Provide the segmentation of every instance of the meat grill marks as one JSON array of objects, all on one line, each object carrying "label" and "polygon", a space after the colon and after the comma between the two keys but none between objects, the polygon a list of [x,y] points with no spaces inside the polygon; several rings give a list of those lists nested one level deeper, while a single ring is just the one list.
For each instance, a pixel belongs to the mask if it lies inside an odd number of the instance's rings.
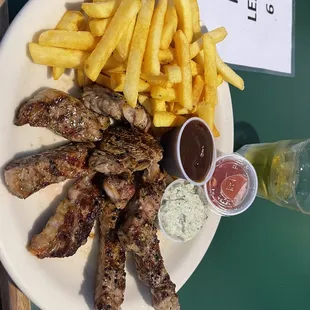
[{"label": "meat grill marks", "polygon": [[106,129],[110,124],[109,118],[95,113],[85,107],[81,101],[61,91],[49,88],[40,92],[26,102],[21,105],[17,113],[15,121],[15,125],[20,126],[27,124],[34,127],[47,127],[47,128],[71,141],[78,142],[90,142],[99,141],[102,137],[102,130]]},{"label": "meat grill marks", "polygon": [[26,198],[41,189],[53,183],[57,183],[69,179],[77,178],[86,174],[89,172],[87,162],[89,154],[95,146],[93,143],[81,143],[77,144],[71,143],[64,146],[59,147],[34,155],[14,160],[7,165],[4,170],[5,181],[11,193],[20,198]]},{"label": "meat grill marks", "polygon": [[151,125],[151,117],[147,112],[142,106],[138,104],[136,108],[132,108],[127,104],[123,95],[115,92],[110,89],[97,84],[95,84],[88,86],[84,87],[83,94],[83,100],[86,107],[97,113],[109,116],[119,121],[128,121],[132,126],[136,127],[140,130],[146,132],[148,131]]},{"label": "meat grill marks", "polygon": [[98,267],[96,280],[95,303],[95,310],[119,310],[124,299],[125,283],[125,263],[126,259],[125,252],[118,239],[115,227],[116,222],[118,217],[119,211],[125,207],[127,203],[132,197],[135,191],[132,177],[124,176],[113,176],[105,178],[103,186],[110,199],[106,199],[104,208],[99,218],[100,233]]},{"label": "meat grill marks", "polygon": [[66,257],[74,255],[80,246],[86,242],[95,221],[102,209],[103,198],[100,190],[98,186],[94,184],[93,174],[79,179],[75,182],[73,186],[69,189],[67,197],[59,205],[56,210],[55,214],[51,217],[41,233],[33,237],[28,248],[30,252],[39,258],[56,257]]},{"label": "meat grill marks", "polygon": [[89,163],[91,168],[106,175],[114,175],[124,173],[128,173],[130,174],[135,171],[141,171],[149,167],[151,164],[159,162],[162,158],[163,154],[163,150],[156,140],[150,135],[146,133],[142,133],[134,128],[116,127],[110,127],[104,134],[103,138],[98,147],[90,158]]},{"label": "meat grill marks", "polygon": [[164,177],[159,171],[158,165],[152,165],[144,174],[142,178],[143,180],[141,188],[137,191],[135,196],[130,202],[126,209],[126,216],[118,232],[119,239],[126,250],[133,252],[139,278],[151,289],[153,307],[157,310],[180,310],[178,297],[175,291],[175,285],[171,280],[165,268],[159,245],[159,241],[156,234],[157,230],[154,223],[165,187]]}]

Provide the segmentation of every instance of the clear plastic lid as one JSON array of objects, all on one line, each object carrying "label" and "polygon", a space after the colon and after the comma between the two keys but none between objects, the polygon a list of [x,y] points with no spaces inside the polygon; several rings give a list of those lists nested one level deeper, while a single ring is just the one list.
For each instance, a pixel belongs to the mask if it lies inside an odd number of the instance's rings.
[{"label": "clear plastic lid", "polygon": [[231,216],[239,214],[243,212],[249,208],[253,202],[256,196],[258,187],[258,183],[256,171],[250,162],[243,157],[237,154],[223,155],[217,159],[214,172],[211,179],[204,187],[205,193],[209,202],[211,210],[217,214],[223,216]]}]

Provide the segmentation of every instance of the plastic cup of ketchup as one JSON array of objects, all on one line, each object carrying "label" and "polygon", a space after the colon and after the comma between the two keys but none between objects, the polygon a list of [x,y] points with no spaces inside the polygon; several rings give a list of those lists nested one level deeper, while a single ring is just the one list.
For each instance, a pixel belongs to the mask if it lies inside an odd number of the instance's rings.
[{"label": "plastic cup of ketchup", "polygon": [[256,171],[250,162],[246,159],[237,154],[223,155],[217,159],[213,175],[211,179],[203,186],[209,203],[209,208],[215,213],[222,216],[231,216],[239,214],[243,212],[249,208],[253,202],[256,196],[258,187],[258,181]]},{"label": "plastic cup of ketchup", "polygon": [[182,127],[174,129],[163,136],[161,142],[164,148],[164,156],[161,165],[171,176],[185,179],[195,185],[204,185],[211,177],[215,168],[216,156],[216,149],[214,139],[212,132],[205,121],[197,117],[192,117],[185,122]]}]

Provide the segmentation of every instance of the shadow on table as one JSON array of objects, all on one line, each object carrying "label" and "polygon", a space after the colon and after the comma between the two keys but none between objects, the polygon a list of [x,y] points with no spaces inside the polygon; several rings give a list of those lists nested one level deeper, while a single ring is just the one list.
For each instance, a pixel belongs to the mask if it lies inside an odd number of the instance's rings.
[{"label": "shadow on table", "polygon": [[260,140],[258,134],[253,126],[248,123],[244,122],[236,122],[234,126],[234,152],[238,151],[239,149],[245,145],[250,144],[260,143]]}]

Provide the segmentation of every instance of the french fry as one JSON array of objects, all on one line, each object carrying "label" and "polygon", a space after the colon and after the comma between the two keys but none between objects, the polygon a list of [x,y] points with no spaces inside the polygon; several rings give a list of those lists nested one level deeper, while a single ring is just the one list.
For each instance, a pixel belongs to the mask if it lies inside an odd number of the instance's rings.
[{"label": "french fry", "polygon": [[90,17],[95,18],[99,18],[99,19],[111,17],[117,10],[119,6],[121,1],[119,0],[107,0],[103,2],[89,3],[82,3],[81,9]]},{"label": "french fry", "polygon": [[[143,100],[140,99],[140,95],[139,94],[139,102],[152,117],[153,115],[153,111],[152,107],[151,98],[150,99],[147,95],[146,98],[147,99]],[[140,101],[141,100],[141,103]]]},{"label": "french fry", "polygon": [[182,74],[182,82],[177,85],[178,91],[178,95],[179,103],[184,107],[189,110],[191,110],[193,106],[192,103],[192,78],[190,53],[189,42],[186,37],[184,33],[180,30],[175,33],[174,39],[176,51],[176,56],[179,67],[180,66]]},{"label": "french fry", "polygon": [[80,11],[66,11],[61,19],[56,26],[56,28],[54,29],[60,30],[77,31],[80,29],[81,25],[83,25],[85,21],[85,17],[83,15]]},{"label": "french fry", "polygon": [[196,0],[190,0],[191,4],[192,15],[193,33],[193,39],[196,40],[201,36],[200,18],[200,15],[198,1]]},{"label": "french fry", "polygon": [[105,19],[94,19],[89,21],[89,27],[91,32],[93,36],[102,36],[107,28],[109,24],[110,23],[112,18],[107,18]]},{"label": "french fry", "polygon": [[192,42],[193,32],[192,11],[191,0],[174,0],[179,22],[179,29],[183,31],[183,32],[187,38],[188,42]]},{"label": "french fry", "polygon": [[65,71],[66,68],[60,67],[53,67],[52,75],[54,80],[56,80],[60,79],[60,78]]},{"label": "french fry", "polygon": [[85,78],[84,70],[80,69],[78,69],[76,73],[77,81],[78,86],[82,87],[84,86]]},{"label": "french fry", "polygon": [[111,84],[110,77],[107,76],[103,74],[100,74],[97,79],[96,82],[98,84],[102,85],[106,87],[111,88]]},{"label": "french fry", "polygon": [[192,59],[190,63],[191,67],[192,76],[203,75],[204,73],[204,68],[194,61]]},{"label": "french fry", "polygon": [[135,108],[136,105],[138,94],[139,83],[142,64],[147,42],[148,35],[155,4],[155,0],[141,0],[141,8],[138,15],[136,25],[134,31],[133,38],[131,43],[131,47],[128,58],[128,63],[126,73],[125,83],[124,88],[124,95],[127,100],[128,104]]},{"label": "french fry", "polygon": [[107,60],[107,61],[102,71],[109,74],[114,73],[124,73],[126,70],[126,64],[117,60],[112,56]]},{"label": "french fry", "polygon": [[182,80],[182,75],[180,67],[176,65],[166,65],[162,67],[163,72],[164,72],[168,79],[168,81],[174,84],[180,83]]},{"label": "french fry", "polygon": [[222,41],[226,38],[227,34],[227,31],[225,27],[220,27],[208,32],[208,35],[212,37],[213,40],[216,44]]},{"label": "french fry", "polygon": [[89,56],[89,52],[74,50],[70,50],[61,48],[45,46],[40,45],[36,43],[29,43],[28,45],[30,54],[32,58],[33,62],[43,65],[47,66],[56,67],[70,68],[77,69],[82,68],[86,60]]},{"label": "french fry", "polygon": [[200,101],[200,99],[204,89],[204,79],[201,75],[197,75],[194,80],[193,83],[193,93],[192,91],[193,104],[194,108]]},{"label": "french fry", "polygon": [[187,119],[186,117],[178,115],[178,116],[170,112],[156,112],[154,115],[153,119],[153,123],[155,127],[178,127],[184,124]]},{"label": "french fry", "polygon": [[197,106],[197,110],[196,112],[197,116],[203,119],[208,125],[211,130],[212,130],[214,123],[214,119],[215,107],[209,104],[207,104],[204,102],[200,102]]},{"label": "french fry", "polygon": [[92,51],[96,46],[99,40],[95,38],[92,34],[86,31],[77,31],[55,30],[49,30],[42,32],[39,38],[39,44],[47,46],[50,46],[71,49],[75,50],[88,51]]},{"label": "french fry", "polygon": [[217,86],[220,86],[223,82],[224,81],[222,75],[218,74],[217,77]]},{"label": "french fry", "polygon": [[171,48],[164,50],[159,50],[158,57],[161,64],[167,64],[172,62],[175,58],[175,51]]},{"label": "french fry", "polygon": [[114,50],[120,41],[125,31],[128,27],[131,21],[134,19],[140,8],[141,3],[140,0],[132,0],[130,1],[125,1],[121,2],[106,31],[97,45],[85,63],[84,69],[87,76],[93,81],[97,79],[102,69],[111,55]]},{"label": "french fry", "polygon": [[217,70],[224,80],[241,90],[245,90],[243,89],[245,88],[243,79],[236,73],[227,65],[225,64],[219,56],[220,55],[216,55],[216,62]]},{"label": "french fry", "polygon": [[132,39],[134,28],[136,23],[136,19],[133,19],[130,24],[128,28],[123,35],[122,39],[121,40],[117,46],[115,52],[117,52],[118,56],[119,56],[120,60],[125,61],[127,60],[129,54],[129,50]]},{"label": "french fry", "polygon": [[167,0],[159,0],[155,8],[150,28],[145,52],[144,57],[143,67],[143,71],[149,73],[156,75],[160,74],[160,62],[158,56],[160,47],[163,28],[164,24],[164,20],[167,9]]},{"label": "french fry", "polygon": [[164,100],[160,100],[152,98],[151,101],[153,114],[155,114],[157,112],[165,112],[166,110],[166,102]]},{"label": "french fry", "polygon": [[155,99],[162,100],[168,102],[177,102],[178,100],[177,93],[175,89],[173,88],[164,88],[160,86],[153,86],[151,89],[151,97]]},{"label": "french fry", "polygon": [[[203,38],[203,45],[205,64],[204,70],[205,78],[205,101],[207,105],[215,106],[217,103],[217,78],[216,55],[216,49],[215,44],[211,36],[205,35]],[[212,126],[209,127],[212,128]]]},{"label": "french fry", "polygon": [[177,103],[175,103],[172,112],[177,115],[185,115],[189,114],[190,111],[179,104]]},{"label": "french fry", "polygon": [[168,2],[168,6],[167,11],[165,16],[164,25],[162,33],[160,48],[164,50],[168,49],[173,39],[174,35],[175,31],[176,33],[178,23],[178,19],[175,7],[173,1],[174,0],[169,0]]},{"label": "french fry", "polygon": [[[115,91],[119,92],[123,92],[124,88],[125,80],[125,73],[111,73],[111,88]],[[140,79],[139,84],[139,92],[149,92],[151,88],[150,89],[150,85],[146,82]]]},{"label": "french fry", "polygon": [[173,112],[175,103],[173,102],[167,102],[166,105],[166,110],[169,112]]},{"label": "french fry", "polygon": [[220,133],[214,123],[212,130],[212,132],[215,138],[220,137]]},{"label": "french fry", "polygon": [[155,75],[141,72],[141,78],[146,81],[153,86],[160,86],[164,88],[169,88],[173,87],[173,84],[168,80],[168,76],[164,74]]},{"label": "french fry", "polygon": [[200,51],[198,55],[194,58],[194,61],[198,63],[200,66],[204,67],[204,51]]}]

